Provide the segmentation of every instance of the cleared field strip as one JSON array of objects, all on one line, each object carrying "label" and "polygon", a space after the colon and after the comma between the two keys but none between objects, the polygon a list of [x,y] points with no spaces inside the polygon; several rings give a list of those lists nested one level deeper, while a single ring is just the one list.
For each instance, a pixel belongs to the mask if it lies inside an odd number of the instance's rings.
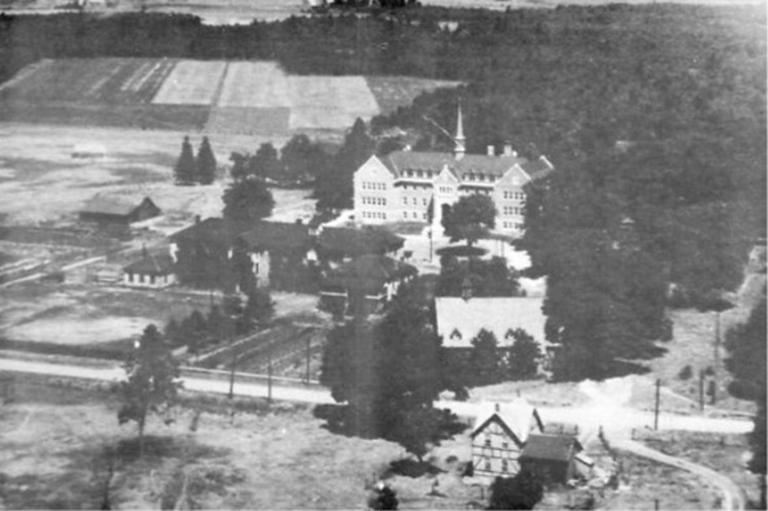
[{"label": "cleared field strip", "polygon": [[369,118],[379,113],[378,106],[363,77],[305,76],[291,76],[290,82],[292,105],[290,123],[290,129],[345,129],[351,126],[357,117]]},{"label": "cleared field strip", "polygon": [[382,114],[389,114],[395,111],[400,107],[410,105],[416,97],[425,92],[431,92],[439,88],[453,88],[459,86],[462,82],[452,81],[440,81],[425,79],[405,77],[368,76],[366,81],[378,104]]},{"label": "cleared field strip", "polygon": [[386,114],[411,103],[421,93],[443,87],[455,87],[460,83],[401,77],[322,76],[287,75],[278,63],[269,61],[201,61],[170,59],[116,58],[44,60],[26,67],[10,80],[0,86],[0,121],[103,126],[120,126],[144,129],[205,130],[211,133],[222,133],[285,136],[296,130],[319,132],[348,130],[357,118],[367,120],[381,113]]},{"label": "cleared field strip", "polygon": [[218,105],[220,107],[240,107],[261,108],[292,107],[289,83],[289,79],[275,62],[231,62]]},{"label": "cleared field strip", "polygon": [[212,133],[287,136],[290,128],[289,124],[290,112],[289,107],[263,108],[233,107],[213,107],[210,112],[205,131]]},{"label": "cleared field strip", "polygon": [[185,105],[212,105],[221,79],[226,69],[227,63],[223,61],[179,61],[167,78],[153,100],[152,104]]}]

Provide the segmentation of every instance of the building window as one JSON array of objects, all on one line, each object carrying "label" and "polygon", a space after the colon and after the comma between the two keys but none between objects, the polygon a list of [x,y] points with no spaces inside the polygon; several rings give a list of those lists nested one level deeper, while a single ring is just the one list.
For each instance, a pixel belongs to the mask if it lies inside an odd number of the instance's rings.
[{"label": "building window", "polygon": [[509,469],[508,464],[508,460],[506,459],[502,459],[502,472],[507,473],[508,473]]},{"label": "building window", "polygon": [[411,199],[413,200],[412,201],[413,205],[417,205],[418,201],[416,197],[415,197]]},{"label": "building window", "polygon": [[406,205],[408,204],[408,200],[407,197],[403,197],[403,204]]},{"label": "building window", "polygon": [[422,200],[423,205],[426,206],[427,206],[427,200],[428,199],[424,198]]},{"label": "building window", "polygon": [[403,218],[407,219],[408,215],[407,216],[407,212],[404,211],[403,214]]},{"label": "building window", "polygon": [[486,458],[485,460],[485,464],[484,464],[486,472],[487,471],[491,471],[491,463],[490,459]]},{"label": "building window", "polygon": [[485,438],[485,446],[487,447],[491,447],[491,439],[489,436]]},{"label": "building window", "polygon": [[508,449],[508,440],[507,442],[506,440],[502,442],[502,448],[504,449]]}]

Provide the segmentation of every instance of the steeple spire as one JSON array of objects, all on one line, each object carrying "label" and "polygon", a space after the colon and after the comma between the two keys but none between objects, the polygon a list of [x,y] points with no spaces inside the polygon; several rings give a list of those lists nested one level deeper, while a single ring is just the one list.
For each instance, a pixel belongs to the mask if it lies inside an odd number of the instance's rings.
[{"label": "steeple spire", "polygon": [[458,107],[457,120],[457,124],[455,140],[455,148],[454,152],[456,160],[460,160],[464,155],[466,151],[466,139],[464,135],[462,110],[461,106],[461,102],[459,99]]}]

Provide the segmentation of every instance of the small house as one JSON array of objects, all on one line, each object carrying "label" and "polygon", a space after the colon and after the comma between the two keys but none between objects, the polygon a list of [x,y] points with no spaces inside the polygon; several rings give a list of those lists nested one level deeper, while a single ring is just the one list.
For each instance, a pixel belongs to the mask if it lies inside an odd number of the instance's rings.
[{"label": "small house", "polygon": [[130,287],[153,288],[164,288],[176,283],[176,276],[174,272],[174,265],[171,258],[167,253],[161,254],[150,254],[137,261],[125,266],[123,270],[123,285]]},{"label": "small house", "polygon": [[519,459],[524,448],[532,433],[543,431],[544,426],[537,410],[524,399],[519,398],[512,402],[503,405],[496,403],[492,408],[484,410],[478,415],[474,428],[471,434],[472,444],[472,462],[473,472],[476,477],[493,480],[497,477],[513,477],[520,469]]},{"label": "small house", "polygon": [[530,436],[520,456],[519,461],[521,468],[532,471],[546,484],[563,484],[571,480],[581,477],[588,477],[594,464],[592,460],[583,453],[583,448],[576,436],[568,435],[535,434]]},{"label": "small house", "polygon": [[160,215],[161,211],[148,196],[139,201],[117,196],[117,197],[97,195],[86,203],[79,212],[80,221],[95,223],[99,225],[118,225],[127,226],[133,223],[143,221]]}]

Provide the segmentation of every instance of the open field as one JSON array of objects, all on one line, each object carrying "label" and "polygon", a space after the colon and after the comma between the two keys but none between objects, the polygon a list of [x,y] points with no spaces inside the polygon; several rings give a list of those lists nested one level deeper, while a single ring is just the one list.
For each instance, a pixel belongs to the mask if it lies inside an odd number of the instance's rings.
[{"label": "open field", "polygon": [[[0,143],[4,149],[0,161],[0,215],[7,215],[5,221],[10,224],[31,225],[42,223],[72,223],[83,203],[97,194],[138,196],[149,195],[165,215],[148,223],[160,232],[172,232],[190,223],[194,215],[205,217],[221,215],[223,186],[220,181],[210,186],[177,187],[173,184],[172,169],[179,154],[184,132],[150,132],[105,128],[48,127],[36,125],[0,124]],[[286,139],[263,139],[239,135],[224,137],[211,136],[211,144],[220,167],[227,167],[230,152],[254,152],[259,143],[270,140],[280,147]],[[276,217],[288,222],[311,214],[313,201],[307,198],[307,192],[298,190],[275,190]],[[96,144],[104,147],[106,157],[95,159],[72,159],[72,152],[76,146],[83,143]],[[193,147],[201,143],[198,137],[192,137]]]},{"label": "open field", "polygon": [[206,413],[197,416],[192,409],[180,410],[173,425],[167,427],[154,417],[148,424],[147,454],[142,458],[135,457],[135,425],[117,426],[114,396],[21,384],[17,389],[17,404],[5,405],[0,423],[0,462],[3,484],[3,505],[12,508],[100,508],[109,458],[114,461],[115,472],[109,485],[111,508],[144,509],[173,506],[179,494],[179,486],[174,486],[186,473],[191,482],[188,494],[198,509],[347,509],[364,507],[367,483],[403,450],[390,442],[352,438],[330,434],[308,411],[279,409],[272,414],[238,415],[233,422],[225,415]]},{"label": "open field", "polygon": [[10,80],[0,86],[0,121],[124,127],[143,129],[205,131],[212,133],[234,133],[285,136],[298,130],[345,132],[358,117],[368,120],[379,113],[389,113],[399,106],[410,104],[420,93],[440,87],[455,87],[457,83],[401,77],[321,76],[299,76],[286,74],[276,62],[260,61],[237,62],[131,58],[42,60],[23,69]]},{"label": "open field", "polygon": [[748,501],[759,503],[759,477],[747,470],[747,461],[750,455],[746,437],[742,435],[721,435],[706,433],[696,433],[675,431],[672,436],[655,435],[651,431],[644,443],[649,447],[669,455],[682,458],[707,467],[716,471],[729,478],[744,491]]},{"label": "open field", "polygon": [[217,90],[227,68],[226,62],[220,61],[180,61],[175,66],[173,70],[164,82],[152,101],[155,104],[178,104],[209,105],[214,103]]},{"label": "open field", "polygon": [[196,309],[207,312],[210,298],[205,294],[195,295],[97,286],[51,285],[29,282],[4,289],[0,301],[0,335],[11,340],[81,345],[106,343],[138,336],[149,323],[156,323],[161,329],[171,317],[181,319]]}]

